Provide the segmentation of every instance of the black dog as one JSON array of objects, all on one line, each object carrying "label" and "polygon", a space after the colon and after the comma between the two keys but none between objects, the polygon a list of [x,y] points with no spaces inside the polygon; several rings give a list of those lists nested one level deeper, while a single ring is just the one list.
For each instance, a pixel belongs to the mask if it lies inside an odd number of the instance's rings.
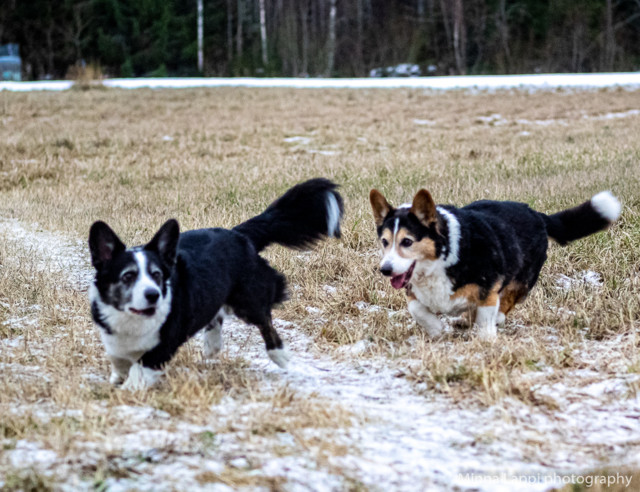
[{"label": "black dog", "polygon": [[271,308],[286,299],[286,279],[257,254],[273,242],[296,249],[309,247],[325,236],[340,237],[340,223],[343,213],[343,200],[336,190],[337,186],[329,180],[316,178],[294,186],[259,215],[229,230],[218,228],[194,230],[180,234],[178,222],[172,218],[163,225],[148,244],[128,249],[106,223],[98,221],[91,226],[89,244],[96,276],[89,292],[93,319],[100,328],[101,337],[112,364],[111,382],[116,385],[126,380],[125,387],[132,389],[148,387],[157,381],[162,369],[181,345],[201,329],[205,328],[205,356],[213,355],[222,348],[221,329],[226,309],[260,329],[270,358],[281,367],[285,366],[290,357],[272,324]]}]

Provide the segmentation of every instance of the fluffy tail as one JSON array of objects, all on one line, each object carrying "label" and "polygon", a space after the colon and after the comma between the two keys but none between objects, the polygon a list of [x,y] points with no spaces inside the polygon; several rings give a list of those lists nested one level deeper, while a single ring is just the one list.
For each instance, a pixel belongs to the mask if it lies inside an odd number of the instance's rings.
[{"label": "fluffy tail", "polygon": [[578,206],[550,215],[541,214],[545,221],[548,235],[558,243],[564,245],[571,241],[584,237],[607,228],[619,217],[621,210],[621,205],[617,198],[608,191],[604,191],[595,195],[589,200]]},{"label": "fluffy tail", "polygon": [[342,196],[336,191],[337,185],[325,178],[315,178],[299,184],[290,189],[282,196],[276,200],[261,214],[235,227],[234,230],[248,237],[253,243],[258,252],[274,242],[294,249],[304,249],[312,245],[325,236],[340,238],[340,222],[344,212]]}]

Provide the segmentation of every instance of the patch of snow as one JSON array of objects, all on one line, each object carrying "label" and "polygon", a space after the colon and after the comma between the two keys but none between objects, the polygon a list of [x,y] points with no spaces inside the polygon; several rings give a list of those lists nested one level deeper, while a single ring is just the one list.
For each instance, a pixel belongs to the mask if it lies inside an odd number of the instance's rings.
[{"label": "patch of snow", "polygon": [[[640,89],[640,72],[614,73],[572,74],[542,74],[483,76],[398,77],[378,78],[187,78],[147,78],[125,79],[107,79],[102,82],[107,87],[130,89],[147,88],[158,89],[171,89],[205,87],[273,87],[306,89],[313,88],[384,89],[406,88],[439,90],[460,89],[491,90],[514,89],[551,91],[560,88],[570,88],[579,90],[615,87],[622,87],[634,90]],[[0,91],[68,90],[73,85],[72,81],[0,82]]]},{"label": "patch of snow", "polygon": [[306,145],[310,143],[312,139],[310,137],[300,136],[294,136],[290,137],[287,137],[283,139],[284,142],[289,143],[297,143],[301,145]]},{"label": "patch of snow", "polygon": [[338,348],[338,352],[345,354],[358,355],[366,353],[373,345],[372,341],[366,340],[360,340],[353,344],[344,345]]},{"label": "patch of snow", "polygon": [[327,294],[331,295],[335,295],[337,292],[337,288],[333,286],[328,285],[324,285],[323,288],[323,289]]},{"label": "patch of snow", "polygon": [[484,123],[485,124],[498,126],[505,125],[509,123],[507,119],[503,118],[500,114],[495,113],[488,116],[480,116],[476,117],[476,121],[480,123]]},{"label": "patch of snow", "polygon": [[634,109],[622,112],[608,113],[603,115],[590,117],[585,115],[585,118],[599,120],[608,120],[626,118],[634,116],[640,115],[640,109]]},{"label": "patch of snow", "polygon": [[14,449],[4,451],[9,462],[13,468],[20,469],[35,467],[41,468],[48,468],[54,464],[58,458],[57,454],[53,451],[44,449],[37,443],[24,440],[20,440],[16,442]]},{"label": "patch of snow", "polygon": [[414,119],[413,122],[414,124],[424,126],[434,126],[438,123],[434,120],[424,119]]},{"label": "patch of snow", "polygon": [[86,290],[91,281],[93,273],[89,268],[89,251],[84,240],[71,240],[57,233],[42,230],[37,223],[26,226],[14,219],[8,219],[0,218],[0,232],[12,241],[19,243],[21,248],[32,252],[38,269],[42,271],[55,271],[64,274],[70,278],[72,285],[82,290]]},{"label": "patch of snow", "polygon": [[582,271],[579,278],[572,278],[563,274],[558,274],[555,279],[556,283],[556,288],[563,290],[570,290],[580,285],[586,285],[597,289],[603,285],[603,280],[601,274],[590,270],[588,271]]},{"label": "patch of snow", "polygon": [[326,150],[310,149],[306,152],[313,154],[317,154],[325,156],[330,156],[339,155],[340,153],[341,152],[330,150]]}]

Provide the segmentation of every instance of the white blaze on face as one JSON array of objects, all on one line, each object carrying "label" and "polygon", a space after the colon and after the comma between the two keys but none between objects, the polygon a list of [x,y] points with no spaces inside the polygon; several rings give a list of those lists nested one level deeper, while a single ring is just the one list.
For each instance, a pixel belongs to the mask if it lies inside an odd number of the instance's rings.
[{"label": "white blaze on face", "polygon": [[148,261],[146,255],[140,251],[134,252],[134,258],[138,267],[139,272],[136,281],[132,290],[131,302],[128,308],[132,308],[138,310],[143,310],[151,307],[144,293],[149,290],[154,290],[161,296],[160,288],[150,276],[147,267]]},{"label": "white blaze on face", "polygon": [[391,266],[392,275],[401,275],[408,271],[414,261],[413,259],[404,258],[398,253],[397,242],[397,238],[399,227],[399,218],[396,218],[394,222],[394,226],[390,248],[383,256],[380,266],[381,270]]}]

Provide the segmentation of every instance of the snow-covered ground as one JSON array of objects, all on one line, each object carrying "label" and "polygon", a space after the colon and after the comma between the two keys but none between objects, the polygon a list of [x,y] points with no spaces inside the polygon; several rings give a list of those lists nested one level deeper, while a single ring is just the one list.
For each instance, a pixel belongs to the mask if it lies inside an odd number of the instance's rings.
[{"label": "snow-covered ground", "polygon": [[[318,461],[311,448],[293,448],[298,437],[286,432],[248,439],[242,423],[251,409],[227,395],[212,411],[213,426],[196,425],[147,406],[123,405],[106,410],[97,400],[92,411],[124,416],[138,430],[76,439],[65,457],[36,442],[20,439],[0,455],[0,467],[31,468],[64,483],[67,490],[92,489],[94,482],[82,478],[82,470],[90,470],[107,454],[131,471],[129,477],[105,479],[104,485],[111,490],[232,490],[226,485],[199,482],[204,473],[219,474],[226,465],[257,476],[277,478],[286,490],[345,490],[345,475],[367,490],[543,490],[564,485],[567,476],[588,472],[610,464],[640,467],[637,445],[640,440],[640,396],[632,393],[640,378],[628,372],[624,362],[612,373],[599,372],[594,358],[589,369],[577,370],[565,379],[547,378],[544,372],[531,372],[531,392],[546,405],[531,405],[510,397],[488,408],[473,402],[454,402],[451,398],[410,383],[391,361],[383,357],[357,357],[368,349],[366,340],[324,353],[293,323],[276,319],[274,323],[294,354],[290,367],[284,371],[269,363],[256,329],[231,318],[224,324],[224,357],[249,360],[246,370],[260,375],[265,391],[289,388],[301,395],[337,403],[356,417],[352,425],[340,428],[303,428],[305,438],[322,437],[345,451],[328,456],[325,464]],[[0,232],[10,239],[21,241],[40,260],[51,257],[52,269],[68,273],[72,285],[85,286],[90,273],[83,242],[9,220],[0,220]],[[47,402],[36,402],[10,411],[21,413],[31,404],[31,412],[43,421],[64,416],[83,422],[83,409],[46,410]],[[608,350],[624,343],[619,337],[607,341],[587,342],[573,355],[587,361],[604,347]],[[194,452],[194,441],[203,435],[210,435],[212,452],[201,456]],[[22,345],[9,338],[1,341],[2,352],[20,350]],[[1,369],[31,374],[29,365],[14,364]],[[225,428],[225,421],[238,423],[232,431],[217,432],[215,425]],[[560,287],[569,289],[573,284],[563,278]],[[272,453],[274,447],[297,452]],[[101,376],[87,373],[87,381]]]},{"label": "snow-covered ground", "polygon": [[[640,89],[640,72],[620,72],[615,73],[565,74],[544,74],[485,76],[404,77],[400,78],[220,78],[157,78],[107,79],[103,82],[105,86],[130,89],[152,88],[237,87],[322,88],[383,89],[406,88],[443,90],[452,89],[467,89],[490,90],[501,89],[554,90],[559,88],[594,89],[617,86],[632,89]],[[0,82],[0,91],[67,90],[74,84],[70,81],[37,81],[33,82]]]}]

